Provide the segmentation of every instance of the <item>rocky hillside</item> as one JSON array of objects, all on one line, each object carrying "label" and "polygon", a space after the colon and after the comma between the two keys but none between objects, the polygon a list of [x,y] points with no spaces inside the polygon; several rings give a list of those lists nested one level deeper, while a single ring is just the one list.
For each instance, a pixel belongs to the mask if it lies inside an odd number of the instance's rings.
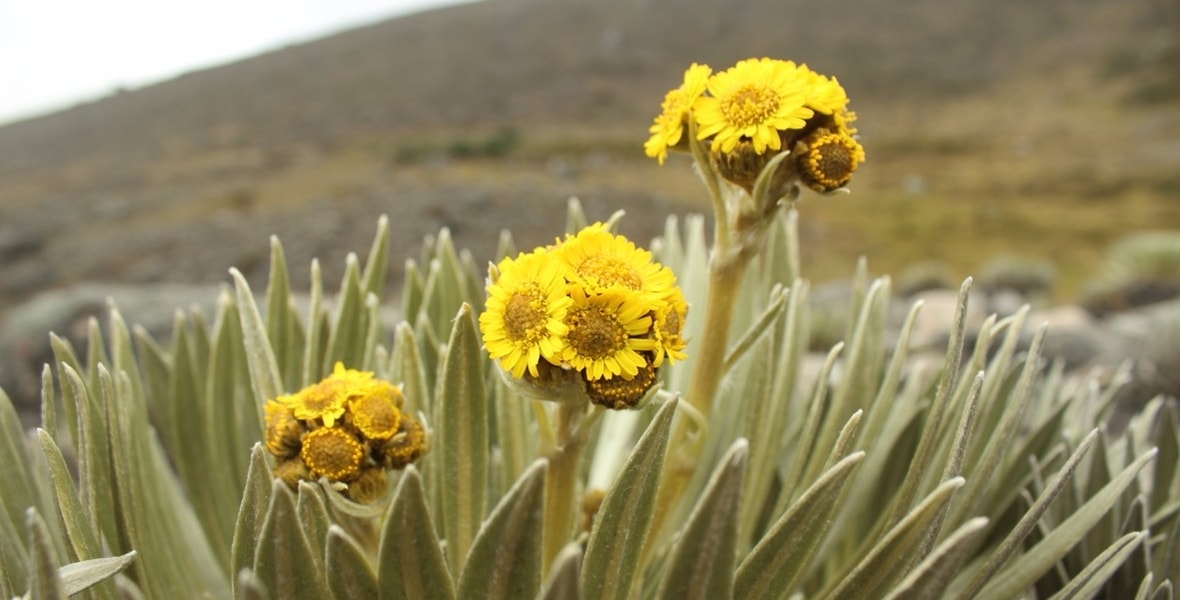
[{"label": "rocky hillside", "polygon": [[330,281],[339,275],[346,252],[365,252],[379,214],[391,214],[396,270],[424,238],[445,226],[481,261],[490,255],[501,228],[512,228],[522,247],[550,240],[562,227],[566,198],[579,195],[592,219],[626,209],[623,231],[643,240],[662,230],[664,215],[708,211],[704,195],[684,160],[660,168],[642,156],[641,144],[664,91],[677,84],[684,67],[695,60],[721,68],[749,55],[791,58],[838,77],[851,94],[869,157],[848,198],[804,200],[802,221],[810,276],[821,279],[847,275],[857,256],[868,255],[875,271],[893,272],[934,257],[963,277],[997,254],[1012,253],[1050,260],[1073,289],[1100,264],[1105,245],[1132,230],[1180,227],[1175,201],[1180,191],[1180,113],[1180,5],[1171,0],[826,0],[485,0],[384,22],[87,103],[57,114],[0,127],[0,312],[50,289],[87,283],[218,285],[233,264],[261,286],[271,234],[284,240],[296,285],[306,284],[306,264],[318,256]]}]

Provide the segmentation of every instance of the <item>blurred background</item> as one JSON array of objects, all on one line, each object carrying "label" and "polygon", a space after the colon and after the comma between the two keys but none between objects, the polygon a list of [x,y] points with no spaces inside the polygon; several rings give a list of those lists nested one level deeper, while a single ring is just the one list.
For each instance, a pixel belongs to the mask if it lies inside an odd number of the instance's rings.
[{"label": "blurred background", "polygon": [[[651,118],[691,61],[723,69],[743,58],[765,56],[796,60],[839,79],[848,92],[868,159],[852,182],[853,194],[826,198],[805,194],[799,208],[806,276],[818,282],[848,277],[859,256],[868,256],[869,270],[915,288],[995,272],[1031,278],[1053,302],[1109,303],[1111,255],[1129,236],[1180,229],[1180,4],[1174,0],[729,0],[486,0],[462,4],[303,0],[296,2],[161,4],[57,2],[34,14],[31,2],[4,3],[0,20],[0,320],[0,338],[44,340],[44,331],[114,295],[126,313],[170,315],[172,307],[212,301],[233,264],[260,290],[265,283],[270,235],[281,237],[296,286],[306,286],[309,260],[318,256],[333,290],[348,252],[366,253],[380,214],[391,215],[393,285],[426,236],[445,228],[483,264],[490,259],[501,229],[511,229],[522,249],[547,242],[562,231],[568,197],[579,197],[592,220],[625,209],[622,231],[643,243],[661,232],[668,214],[708,213],[710,205],[685,156],[674,156],[661,168],[641,152]],[[1180,257],[1153,266],[1166,281],[1147,291],[1167,298],[1180,288]],[[1156,235],[1152,252],[1173,238]]]}]

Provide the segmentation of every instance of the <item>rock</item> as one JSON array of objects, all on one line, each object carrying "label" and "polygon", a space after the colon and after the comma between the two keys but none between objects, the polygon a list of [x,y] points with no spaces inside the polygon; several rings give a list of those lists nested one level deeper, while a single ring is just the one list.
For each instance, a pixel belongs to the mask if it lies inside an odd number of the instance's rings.
[{"label": "rock", "polygon": [[53,332],[70,341],[78,352],[84,352],[88,321],[96,317],[105,330],[108,302],[113,302],[129,325],[134,323],[143,326],[156,337],[168,337],[177,309],[195,308],[210,316],[214,313],[218,290],[216,286],[165,284],[135,285],[103,284],[78,284],[41,293],[6,311],[0,318],[0,384],[13,402],[26,426],[34,425],[39,418],[41,375],[42,367],[54,361],[48,333]]}]

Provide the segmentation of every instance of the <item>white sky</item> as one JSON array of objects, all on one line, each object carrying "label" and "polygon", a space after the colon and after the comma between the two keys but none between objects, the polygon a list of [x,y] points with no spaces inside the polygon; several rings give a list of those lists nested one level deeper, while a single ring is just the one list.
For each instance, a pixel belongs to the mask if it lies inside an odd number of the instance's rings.
[{"label": "white sky", "polygon": [[187,0],[0,0],[0,124],[65,108],[81,101],[107,95],[118,87],[135,88],[193,70],[243,58],[292,43],[312,39],[354,26],[464,0]]}]

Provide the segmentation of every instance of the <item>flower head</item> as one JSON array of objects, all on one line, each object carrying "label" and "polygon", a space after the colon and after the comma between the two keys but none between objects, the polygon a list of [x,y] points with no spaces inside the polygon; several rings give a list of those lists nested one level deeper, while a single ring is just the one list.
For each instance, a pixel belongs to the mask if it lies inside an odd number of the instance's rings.
[{"label": "flower head", "polygon": [[499,265],[499,279],[489,286],[485,312],[480,315],[479,323],[485,346],[491,358],[499,360],[501,367],[518,379],[526,370],[535,377],[538,373],[537,366],[541,359],[556,360],[563,348],[563,337],[567,330],[564,319],[571,300],[567,296],[563,264],[541,250],[503,260]]},{"label": "flower head", "polygon": [[359,472],[363,455],[362,445],[356,437],[339,427],[324,427],[310,432],[304,438],[300,457],[305,465],[314,475],[327,477],[332,480],[345,481],[351,478]]},{"label": "flower head", "polygon": [[333,481],[350,483],[342,492],[355,501],[364,502],[378,498],[386,487],[384,468],[402,468],[420,456],[425,450],[424,442],[402,452],[403,459],[394,464],[384,458],[388,444],[404,444],[409,430],[411,439],[415,425],[411,417],[402,413],[404,398],[399,387],[374,377],[374,373],[348,369],[338,362],[328,377],[293,394],[270,400],[265,405],[265,446],[278,459],[273,475],[294,489],[300,481],[313,481],[322,476]]},{"label": "flower head", "polygon": [[652,329],[656,343],[653,360],[653,366],[657,367],[661,365],[665,357],[672,363],[678,360],[684,360],[687,356],[684,351],[687,344],[686,340],[681,336],[682,327],[687,316],[688,306],[679,288],[673,287],[664,297],[664,304],[654,312]]},{"label": "flower head", "polygon": [[348,485],[346,492],[349,498],[356,502],[372,502],[382,497],[388,489],[388,480],[385,469],[375,466],[371,466],[362,469]]},{"label": "flower head", "polygon": [[616,410],[622,410],[634,407],[647,393],[655,383],[657,376],[656,367],[651,360],[647,360],[644,364],[632,378],[617,377],[605,379],[588,380],[586,384],[587,394],[592,402],[603,407]]},{"label": "flower head", "polygon": [[350,402],[347,421],[359,430],[364,437],[373,440],[384,440],[390,438],[397,430],[401,416],[398,409],[402,396],[400,389],[386,382],[376,381],[369,393],[353,397]]},{"label": "flower head", "polygon": [[807,87],[808,75],[792,62],[765,58],[744,60],[727,70],[713,75],[707,85],[709,95],[699,97],[693,104],[693,113],[699,124],[698,139],[713,137],[712,151],[730,152],[742,138],[751,140],[757,154],[782,148],[781,131],[803,128],[815,112],[805,105],[808,99]]},{"label": "flower head", "polygon": [[656,158],[661,166],[666,159],[668,149],[677,145],[682,137],[694,102],[705,90],[708,79],[712,71],[709,66],[693,63],[685,72],[682,85],[666,94],[661,106],[661,112],[655,119],[649,130],[652,135],[644,145],[645,154],[649,157]]},{"label": "flower head", "polygon": [[287,458],[298,454],[300,450],[303,426],[295,416],[291,406],[293,396],[282,396],[276,399],[268,401],[264,406],[266,434],[265,445],[272,454],[280,458]]},{"label": "flower head", "polygon": [[808,136],[800,143],[805,149],[794,157],[801,180],[817,192],[829,192],[843,187],[848,184],[858,165],[864,161],[864,150],[858,142],[845,132],[830,132],[820,129]]},{"label": "flower head", "polygon": [[425,432],[421,424],[415,419],[407,415],[402,415],[397,433],[374,451],[377,463],[388,469],[400,469],[405,467],[425,453],[427,449],[427,442]]},{"label": "flower head", "polygon": [[589,295],[577,287],[572,289],[573,304],[564,320],[569,329],[561,359],[573,369],[584,371],[587,381],[622,375],[625,379],[634,377],[647,362],[639,352],[654,350],[655,342],[645,337],[651,327],[651,319],[647,315],[651,308],[643,297],[623,289],[611,289],[601,294]]},{"label": "flower head", "polygon": [[[584,402],[589,399],[611,408],[623,408],[640,400],[656,379],[656,369],[666,356],[673,361],[683,358],[684,340],[678,335],[687,307],[671,270],[653,260],[652,254],[598,222],[555,243],[504,261],[490,272],[486,310],[478,319],[490,358],[498,359],[508,385],[526,397],[557,402]],[[413,439],[412,427],[404,437],[400,431],[390,440]],[[385,444],[386,454],[397,446]]]},{"label": "flower head", "polygon": [[602,293],[614,286],[620,286],[632,291],[655,296],[661,295],[674,285],[674,277],[670,271],[653,262],[651,252],[637,248],[635,244],[623,236],[610,233],[603,224],[597,223],[584,229],[560,245],[556,252],[561,261],[569,266],[571,283],[582,288],[588,294]]}]

